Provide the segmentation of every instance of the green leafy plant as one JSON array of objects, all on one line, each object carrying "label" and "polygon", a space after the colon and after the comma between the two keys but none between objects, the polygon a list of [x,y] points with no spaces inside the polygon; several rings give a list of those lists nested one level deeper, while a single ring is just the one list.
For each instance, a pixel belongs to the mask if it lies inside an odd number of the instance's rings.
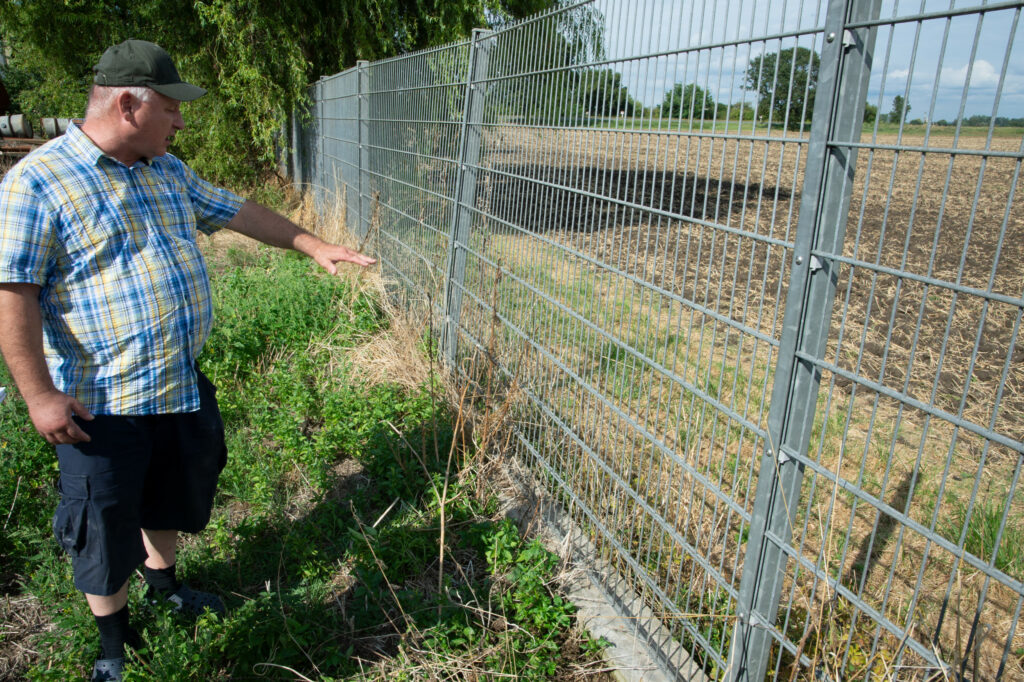
[{"label": "green leafy plant", "polygon": [[[211,265],[217,321],[200,361],[205,372],[215,378],[228,432],[229,454],[209,528],[198,536],[187,538],[178,552],[179,573],[192,584],[224,595],[230,610],[224,617],[208,614],[194,621],[144,603],[142,581],[132,580],[130,594],[133,624],[144,633],[146,645],[130,657],[125,680],[210,680],[282,675],[330,680],[395,677],[415,680],[425,665],[439,671],[468,669],[526,679],[550,679],[576,658],[598,658],[603,644],[574,633],[574,608],[556,589],[559,560],[535,541],[524,541],[514,523],[494,519],[496,501],[479,495],[473,457],[449,458],[457,416],[430,381],[415,390],[392,384],[366,385],[353,378],[345,351],[388,325],[378,303],[343,280],[317,274],[305,260],[272,251],[230,252]],[[0,407],[4,476],[0,492],[18,532],[2,534],[4,583],[39,600],[54,628],[32,643],[39,658],[16,676],[34,680],[83,679],[99,649],[91,614],[72,584],[70,565],[51,540],[47,517],[54,503],[54,453],[32,430],[20,400],[10,400]]]}]

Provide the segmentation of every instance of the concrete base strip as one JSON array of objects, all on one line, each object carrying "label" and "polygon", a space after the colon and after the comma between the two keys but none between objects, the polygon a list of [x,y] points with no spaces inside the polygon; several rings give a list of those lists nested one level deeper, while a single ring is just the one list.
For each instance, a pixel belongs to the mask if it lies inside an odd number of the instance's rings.
[{"label": "concrete base strip", "polygon": [[605,561],[599,558],[599,551],[564,511],[550,499],[537,497],[541,488],[525,470],[511,471],[506,466],[506,472],[519,488],[516,500],[506,500],[508,516],[529,529],[550,549],[569,561],[571,570],[565,583],[568,597],[578,608],[578,620],[595,639],[603,637],[612,645],[605,650],[606,659],[613,675],[624,682],[665,682],[677,680],[704,682],[708,679],[700,666],[671,634],[640,594]]}]

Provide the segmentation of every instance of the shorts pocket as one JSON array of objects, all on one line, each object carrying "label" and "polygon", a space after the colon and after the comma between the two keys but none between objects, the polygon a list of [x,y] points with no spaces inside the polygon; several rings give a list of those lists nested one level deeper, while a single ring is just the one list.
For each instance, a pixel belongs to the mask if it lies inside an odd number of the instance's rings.
[{"label": "shorts pocket", "polygon": [[59,487],[61,498],[53,518],[53,531],[58,544],[72,557],[86,556],[88,552],[87,538],[89,507],[89,488],[87,475],[61,474],[59,482]]},{"label": "shorts pocket", "polygon": [[[195,431],[200,439],[199,447],[210,450],[216,454],[216,473],[219,474],[224,469],[227,459],[226,438],[224,425],[216,398],[217,387],[197,368],[201,405],[200,411],[196,413],[198,422]],[[208,458],[204,461],[213,462],[213,458]]]}]

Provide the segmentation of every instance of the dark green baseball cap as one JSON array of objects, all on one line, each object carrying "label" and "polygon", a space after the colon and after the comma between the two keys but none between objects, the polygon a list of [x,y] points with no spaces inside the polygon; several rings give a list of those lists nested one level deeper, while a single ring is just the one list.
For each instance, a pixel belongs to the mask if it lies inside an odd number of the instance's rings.
[{"label": "dark green baseball cap", "polygon": [[169,54],[159,46],[149,41],[130,39],[108,48],[94,68],[94,83],[103,86],[144,86],[173,99],[181,101],[189,101],[194,100],[206,94],[206,90],[182,81]]}]

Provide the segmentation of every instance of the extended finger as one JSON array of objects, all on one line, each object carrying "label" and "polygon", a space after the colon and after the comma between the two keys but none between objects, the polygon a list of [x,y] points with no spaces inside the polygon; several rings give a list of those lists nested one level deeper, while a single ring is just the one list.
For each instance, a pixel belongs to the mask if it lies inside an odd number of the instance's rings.
[{"label": "extended finger", "polygon": [[350,252],[349,254],[339,260],[347,261],[358,265],[365,266],[370,265],[376,262],[376,259],[357,252]]},{"label": "extended finger", "polygon": [[316,262],[327,272],[332,275],[337,274],[337,267],[332,259],[316,259]]}]

